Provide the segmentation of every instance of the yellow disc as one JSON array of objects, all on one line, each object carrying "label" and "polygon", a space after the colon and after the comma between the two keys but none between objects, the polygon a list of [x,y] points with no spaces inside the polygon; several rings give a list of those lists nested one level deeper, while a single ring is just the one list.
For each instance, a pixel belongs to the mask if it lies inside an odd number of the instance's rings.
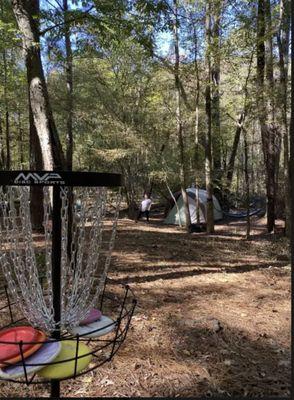
[{"label": "yellow disc", "polygon": [[[62,363],[49,365],[36,373],[44,378],[51,379],[61,379],[70,377],[74,375],[75,369],[75,360],[65,361],[76,357],[76,353],[77,341],[61,341],[62,348],[58,356],[54,359],[54,363],[65,360]],[[76,374],[80,373],[84,369],[88,366],[92,358],[91,354],[78,359],[77,362]],[[91,349],[83,343],[79,343],[78,356],[81,356],[90,353]]]}]

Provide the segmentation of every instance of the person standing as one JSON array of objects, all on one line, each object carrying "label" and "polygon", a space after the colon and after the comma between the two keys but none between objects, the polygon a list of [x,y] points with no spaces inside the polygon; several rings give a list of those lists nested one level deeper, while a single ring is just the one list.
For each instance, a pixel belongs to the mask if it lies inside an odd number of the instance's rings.
[{"label": "person standing", "polygon": [[149,194],[145,193],[144,198],[141,203],[141,204],[138,216],[136,222],[144,215],[146,216],[147,222],[149,222],[149,215],[152,203],[152,201],[148,195]]}]

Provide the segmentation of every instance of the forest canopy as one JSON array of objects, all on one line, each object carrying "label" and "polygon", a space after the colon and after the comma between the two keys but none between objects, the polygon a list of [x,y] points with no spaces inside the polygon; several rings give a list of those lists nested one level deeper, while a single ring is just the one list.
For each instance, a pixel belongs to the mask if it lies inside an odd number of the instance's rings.
[{"label": "forest canopy", "polygon": [[[289,149],[289,99],[290,93],[289,64],[290,0],[221,0],[197,1],[183,0],[87,1],[53,0],[47,1],[1,0],[0,21],[0,61],[1,65],[0,90],[0,169],[52,169],[58,167],[77,170],[121,172],[125,179],[125,195],[130,210],[146,190],[162,198],[169,198],[169,191],[182,190],[184,199],[186,187],[206,188],[208,199],[215,193],[225,208],[237,202],[249,203],[254,196],[265,196],[267,200],[267,226],[269,231],[273,230],[276,218],[287,218],[290,209],[288,175]],[[208,205],[207,230],[213,232],[213,218]]]}]

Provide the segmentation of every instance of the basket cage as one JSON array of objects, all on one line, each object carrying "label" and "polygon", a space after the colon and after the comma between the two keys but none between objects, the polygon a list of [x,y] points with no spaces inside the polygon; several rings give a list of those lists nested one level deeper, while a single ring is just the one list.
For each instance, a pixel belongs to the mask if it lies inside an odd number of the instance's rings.
[{"label": "basket cage", "polygon": [[[107,276],[114,244],[120,199],[120,191],[107,200],[107,187],[121,186],[121,176],[116,174],[80,173],[38,171],[16,171],[6,172],[0,171],[0,178],[0,218],[1,248],[0,263],[7,282],[0,291],[0,325],[3,330],[27,323],[39,329],[43,329],[49,338],[44,341],[18,342],[0,341],[0,345],[5,344],[13,344],[19,346],[21,361],[17,364],[23,367],[23,376],[19,378],[4,378],[0,376],[0,380],[29,384],[51,382],[34,373],[30,375],[27,371],[27,367],[55,365],[62,362],[74,361],[74,373],[69,377],[60,380],[75,378],[97,368],[112,359],[126,338],[136,305],[136,299],[133,292],[128,285],[118,284]],[[75,342],[75,356],[65,360],[31,364],[25,357],[23,347],[27,344],[50,343],[69,340]],[[100,328],[80,335],[71,333],[71,328],[84,318],[92,307],[98,307],[103,314],[111,316],[112,321],[106,328],[112,327],[112,332],[104,336],[99,336]],[[39,251],[35,235],[33,235],[30,217],[30,206],[31,194],[34,186],[42,186],[44,241],[43,252]],[[92,355],[92,361],[84,371],[77,372],[78,359]],[[79,356],[79,347],[81,343],[87,344],[90,350]],[[2,367],[8,367],[12,365],[9,361],[1,361]],[[41,253],[43,258],[41,264],[37,258]],[[107,226],[106,231],[104,223],[107,215]]]},{"label": "basket cage", "polygon": [[[107,362],[111,361],[125,340],[128,332],[137,301],[132,290],[128,285],[122,284],[118,284],[107,277],[99,301],[99,309],[112,317],[114,329],[107,339],[103,338],[88,338],[83,335],[71,335],[68,331],[61,332],[60,338],[57,339],[51,338],[41,343],[43,344],[56,341],[72,340],[76,341],[76,356],[62,361],[63,362],[75,361],[74,375],[70,377],[70,380],[94,370]],[[1,288],[0,297],[0,315],[5,314],[5,320],[0,329],[5,329],[19,325],[27,321],[20,314],[18,304],[11,298],[7,286]],[[32,366],[40,366],[57,365],[59,362],[54,362],[35,364],[29,364],[23,356],[21,363],[24,371],[24,377],[15,379],[0,378],[2,380],[18,383],[31,384],[49,383],[50,381],[39,377],[35,374],[29,376],[26,372],[27,367]],[[93,356],[92,363],[88,368],[80,373],[76,373],[78,360],[89,355]],[[88,353],[78,356],[79,344],[84,343],[88,345],[92,349]],[[18,345],[20,353],[23,354],[23,346],[26,342],[10,342]],[[99,331],[99,329],[87,332],[91,334]],[[7,366],[11,365],[10,363],[2,362]],[[36,345],[39,342],[29,342]],[[9,344],[9,342],[0,342],[0,343]],[[43,282],[43,277],[40,278]],[[59,380],[66,380],[67,378]]]}]

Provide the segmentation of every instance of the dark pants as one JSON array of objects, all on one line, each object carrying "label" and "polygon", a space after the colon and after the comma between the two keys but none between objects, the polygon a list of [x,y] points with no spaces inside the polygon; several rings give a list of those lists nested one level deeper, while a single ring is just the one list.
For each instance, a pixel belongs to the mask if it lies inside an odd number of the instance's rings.
[{"label": "dark pants", "polygon": [[138,215],[137,220],[138,220],[143,216],[141,215],[145,215],[148,222],[149,220],[149,210],[143,211],[140,210]]}]

